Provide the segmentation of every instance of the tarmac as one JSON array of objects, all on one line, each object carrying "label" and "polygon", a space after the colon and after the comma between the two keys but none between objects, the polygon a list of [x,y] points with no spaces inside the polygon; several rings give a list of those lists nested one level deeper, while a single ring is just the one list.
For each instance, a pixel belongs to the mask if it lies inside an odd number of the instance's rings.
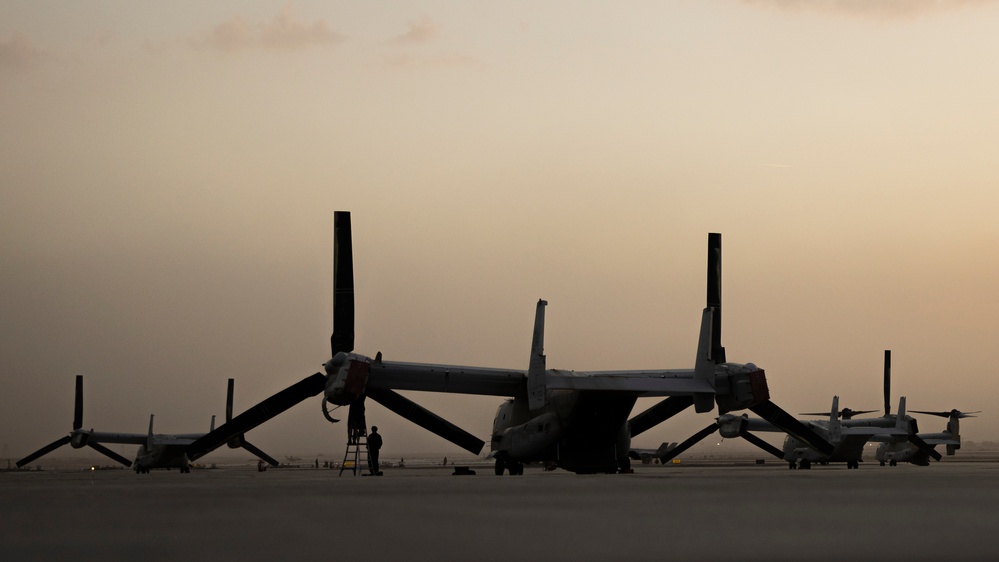
[{"label": "tarmac", "polygon": [[476,476],[451,476],[452,467],[385,469],[383,477],[363,477],[326,469],[272,469],[262,473],[244,468],[194,470],[190,475],[168,470],[140,476],[129,470],[1,472],[0,477],[0,560],[286,560],[295,559],[440,561],[529,559],[538,561],[639,560],[993,560],[999,551],[999,463],[946,461],[928,467],[863,465],[856,471],[838,465],[791,471],[782,463],[699,466],[637,466],[634,475],[578,475],[529,467],[523,476],[495,476],[489,466],[475,466]]}]

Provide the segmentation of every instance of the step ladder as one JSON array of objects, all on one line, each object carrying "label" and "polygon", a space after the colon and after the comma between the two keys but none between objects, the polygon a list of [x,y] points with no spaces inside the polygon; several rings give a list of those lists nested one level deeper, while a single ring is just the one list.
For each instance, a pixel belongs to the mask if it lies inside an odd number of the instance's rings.
[{"label": "step ladder", "polygon": [[[368,455],[366,443],[366,436],[363,435],[358,437],[357,441],[353,443],[349,441],[346,448],[344,457],[339,474],[341,477],[345,470],[351,470],[355,477],[359,471],[363,471],[368,469]],[[348,469],[348,463],[352,463],[352,467]]]}]

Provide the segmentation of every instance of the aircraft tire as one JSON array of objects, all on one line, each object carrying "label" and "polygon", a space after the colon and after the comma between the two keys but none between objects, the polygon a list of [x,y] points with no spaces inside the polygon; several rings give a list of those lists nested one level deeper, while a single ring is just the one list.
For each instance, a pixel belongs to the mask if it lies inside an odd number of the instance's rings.
[{"label": "aircraft tire", "polygon": [[495,464],[495,475],[500,476],[504,475],[505,468],[505,464],[501,458],[497,458]]}]

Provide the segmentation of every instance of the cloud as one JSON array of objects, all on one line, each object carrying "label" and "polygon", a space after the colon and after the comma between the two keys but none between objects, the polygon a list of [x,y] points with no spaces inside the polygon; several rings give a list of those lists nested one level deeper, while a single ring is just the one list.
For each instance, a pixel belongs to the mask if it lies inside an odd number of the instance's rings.
[{"label": "cloud", "polygon": [[427,17],[423,17],[419,21],[411,22],[408,30],[404,33],[394,38],[392,42],[398,45],[405,45],[426,44],[436,39],[440,31],[439,26]]},{"label": "cloud", "polygon": [[445,68],[478,66],[479,62],[475,58],[468,56],[455,53],[450,54],[444,53],[435,55],[419,56],[419,57],[402,54],[398,54],[388,58],[385,63],[385,67],[405,69],[426,68]]},{"label": "cloud", "polygon": [[33,68],[47,56],[43,52],[34,47],[32,43],[28,37],[20,33],[15,32],[11,39],[4,41],[0,41],[0,69],[27,70]]},{"label": "cloud", "polygon": [[296,51],[315,46],[325,46],[338,45],[344,41],[343,35],[331,29],[328,23],[321,19],[310,23],[297,20],[289,3],[270,21],[252,22],[238,16],[213,28],[196,44],[229,53],[255,49],[260,49],[280,51]]},{"label": "cloud", "polygon": [[790,12],[805,12],[829,14],[839,16],[883,20],[910,19],[924,15],[956,10],[968,7],[999,5],[999,0],[740,0],[745,4],[779,9]]}]

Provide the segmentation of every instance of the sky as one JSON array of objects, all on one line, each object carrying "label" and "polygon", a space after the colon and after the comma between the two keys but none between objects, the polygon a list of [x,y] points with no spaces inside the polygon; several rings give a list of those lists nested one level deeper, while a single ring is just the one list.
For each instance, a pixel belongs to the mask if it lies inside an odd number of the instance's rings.
[{"label": "sky", "polygon": [[[142,433],[154,413],[158,433],[206,431],[211,415],[224,413],[226,379],[233,376],[238,411],[321,369],[330,354],[333,211],[353,212],[358,352],[391,360],[527,369],[535,300],[548,299],[546,349],[550,369],[692,368],[704,293],[707,232],[724,234],[724,342],[730,360],[764,367],[773,400],[791,413],[827,409],[833,395],[852,409],[881,409],[883,349],[893,350],[892,410],[904,394],[910,409],[984,411],[961,425],[965,440],[999,440],[998,384],[990,353],[997,338],[999,155],[999,2],[992,0],[564,2],[55,2],[31,0],[0,4],[0,437],[5,457],[20,458],[71,431],[74,376],[85,376],[85,428]],[[324,421],[317,396],[250,433],[248,439],[271,454],[340,454],[346,430]],[[371,403],[366,414],[386,438],[382,457],[462,451]],[[408,393],[415,400],[487,441],[499,398]],[[637,447],[682,440],[713,420],[687,412],[636,439]],[[946,420],[923,417],[921,429],[939,431]]]}]

